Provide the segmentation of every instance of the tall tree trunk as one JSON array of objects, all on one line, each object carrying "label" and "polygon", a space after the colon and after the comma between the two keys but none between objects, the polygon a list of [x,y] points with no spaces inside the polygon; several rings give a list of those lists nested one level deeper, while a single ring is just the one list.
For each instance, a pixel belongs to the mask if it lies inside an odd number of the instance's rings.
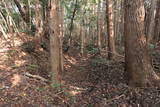
[{"label": "tall tree trunk", "polygon": [[81,26],[81,51],[80,52],[83,57],[84,53],[84,44],[85,40],[84,42],[85,36],[84,26]]},{"label": "tall tree trunk", "polygon": [[26,20],[25,13],[23,8],[21,6],[20,1],[16,0],[14,0],[15,3],[22,17],[25,22]]},{"label": "tall tree trunk", "polygon": [[108,43],[108,57],[109,59],[113,59],[115,55],[116,52],[115,47],[115,41],[114,32],[113,17],[113,4],[112,0],[106,0],[106,6],[107,20],[107,29]]},{"label": "tall tree trunk", "polygon": [[151,35],[153,35],[153,31],[155,26],[155,16],[156,4],[156,0],[152,0],[151,3],[151,7],[148,14],[148,20],[146,21],[147,25],[146,23],[147,27],[146,25],[147,29],[146,28],[147,32],[146,30],[147,41],[149,43],[150,42],[153,36]]},{"label": "tall tree trunk", "polygon": [[72,34],[73,28],[74,20],[78,7],[77,6],[78,0],[75,0],[75,4],[72,16],[71,17],[71,22],[69,28],[69,33],[68,46],[70,47],[72,43]]},{"label": "tall tree trunk", "polygon": [[62,57],[61,53],[62,54],[61,50],[62,48],[60,34],[60,25],[59,18],[60,20],[59,15],[59,2],[61,1],[57,0],[51,0],[51,7],[52,5],[50,15],[51,18],[50,21],[50,48],[51,64],[52,79],[52,83],[55,84],[60,84],[61,82],[62,66],[63,66],[61,60],[62,62]]},{"label": "tall tree trunk", "polygon": [[38,0],[36,0],[35,10],[35,14],[36,18],[35,17],[36,21],[36,24],[35,22],[36,28],[36,33],[35,31],[36,38],[41,36],[42,34],[43,28],[42,30],[42,25],[41,20],[42,22],[41,8],[40,1]]},{"label": "tall tree trunk", "polygon": [[[60,16],[60,55],[61,55],[60,57],[61,57],[61,71],[63,71],[64,70],[63,64],[65,64],[63,63],[63,48],[62,47],[63,47],[63,37],[64,37],[64,9],[60,1],[59,6],[60,7],[59,17]],[[60,0],[61,1],[61,0]]]},{"label": "tall tree trunk", "polygon": [[22,7],[19,0],[14,0],[15,3],[20,13],[22,18],[27,25],[29,26],[30,22],[29,11],[29,4],[26,4],[28,5],[23,7],[25,8]]},{"label": "tall tree trunk", "polygon": [[102,27],[101,29],[102,25],[101,10],[101,0],[98,0],[98,4],[97,13],[98,16],[97,21],[97,36],[98,34],[97,42],[98,48],[100,51],[101,53],[101,40],[102,32]]},{"label": "tall tree trunk", "polygon": [[155,42],[160,41],[160,0],[157,1],[157,6],[155,18],[155,23],[154,36],[154,40]]},{"label": "tall tree trunk", "polygon": [[122,0],[121,3],[121,11],[120,9],[121,13],[120,11],[121,16],[120,21],[121,19],[120,26],[120,36],[121,34],[120,41],[120,46],[123,47],[124,47],[124,0]]},{"label": "tall tree trunk", "polygon": [[134,86],[144,86],[151,85],[151,83],[155,83],[156,86],[160,78],[154,72],[150,62],[150,58],[147,49],[147,44],[144,32],[144,20],[145,12],[144,7],[143,0],[125,0],[125,27],[125,57],[126,73],[129,81],[129,85]]}]

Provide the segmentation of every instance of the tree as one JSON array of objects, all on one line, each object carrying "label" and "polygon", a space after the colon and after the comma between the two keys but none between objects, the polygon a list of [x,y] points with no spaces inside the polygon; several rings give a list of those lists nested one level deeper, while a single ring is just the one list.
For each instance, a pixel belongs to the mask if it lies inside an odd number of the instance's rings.
[{"label": "tree", "polygon": [[98,4],[97,13],[97,36],[98,34],[97,40],[97,44],[100,51],[101,51],[101,43],[102,29],[102,21],[101,8],[101,0],[98,0]]},{"label": "tree", "polygon": [[113,6],[112,8],[113,4],[112,0],[106,0],[106,6],[107,20],[107,29],[108,43],[108,55],[109,59],[115,58],[114,57],[115,52],[116,54],[115,47],[115,41],[114,32],[113,17]]},{"label": "tree", "polygon": [[27,3],[23,8],[21,5],[19,0],[14,0],[15,3],[21,15],[21,16],[26,24],[29,26],[30,22],[29,8],[29,4]]},{"label": "tree", "polygon": [[155,17],[154,13],[155,15],[156,5],[156,0],[152,0],[151,3],[151,7],[148,13],[146,23],[146,30],[147,42],[149,43],[151,41],[153,33],[153,30],[155,26]]},{"label": "tree", "polygon": [[60,0],[51,0],[51,4],[50,19],[50,52],[51,66],[52,82],[54,84],[60,84],[61,82],[61,75],[63,71],[61,70],[63,70],[62,59],[62,55],[61,55],[62,53],[61,48],[62,50],[62,45],[60,44],[62,44],[60,36],[60,31],[61,33],[60,29],[59,10],[60,7],[59,6]]},{"label": "tree", "polygon": [[151,85],[152,82],[154,85],[158,85],[158,82],[160,79],[153,70],[152,65],[151,67],[150,58],[147,49],[147,44],[145,36],[144,27],[144,21],[145,13],[143,0],[125,0],[125,5],[124,3],[125,9],[125,25],[124,23],[125,31],[125,66],[127,77],[128,77],[129,85],[134,86],[144,86]]},{"label": "tree", "polygon": [[35,14],[36,18],[35,16],[36,22],[35,21],[36,31],[35,35],[36,33],[36,37],[41,35],[41,34],[43,30],[42,29],[42,25],[41,20],[42,22],[41,9],[40,2],[41,1],[37,0],[34,2],[36,3],[35,6]]},{"label": "tree", "polygon": [[71,46],[72,38],[73,25],[75,16],[78,8],[78,0],[75,0],[75,4],[73,12],[71,17],[71,21],[69,30],[70,30],[69,36],[68,45]]},{"label": "tree", "polygon": [[160,40],[160,29],[159,31],[160,27],[160,0],[158,0],[157,3],[156,13],[155,18],[155,23],[154,36],[154,40],[155,42]]}]

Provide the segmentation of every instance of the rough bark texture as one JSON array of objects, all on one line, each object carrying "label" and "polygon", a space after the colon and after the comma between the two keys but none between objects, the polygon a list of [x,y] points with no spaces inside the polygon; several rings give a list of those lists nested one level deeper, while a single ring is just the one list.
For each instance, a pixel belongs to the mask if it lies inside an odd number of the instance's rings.
[{"label": "rough bark texture", "polygon": [[152,82],[155,83],[158,81],[159,81],[159,77],[154,72],[150,62],[150,58],[147,49],[147,44],[146,39],[144,33],[144,16],[145,14],[143,0],[125,0],[125,54],[126,68],[126,72],[128,77],[129,83],[132,86],[142,86],[151,85]]},{"label": "rough bark texture", "polygon": [[36,30],[38,30],[41,25],[41,20],[42,16],[41,18],[41,12],[39,11],[41,11],[40,7],[41,9],[40,5],[40,1],[38,0],[36,0],[35,10],[36,22]]},{"label": "rough bark texture", "polygon": [[62,62],[62,57],[61,53],[62,54],[61,50],[62,48],[61,49],[62,44],[61,46],[60,34],[60,30],[59,15],[58,10],[59,12],[59,0],[52,0],[51,3],[52,8],[51,6],[50,18],[51,16],[50,23],[50,49],[51,63],[51,67],[52,79],[52,83],[55,84],[59,84],[61,83],[61,79],[62,67],[63,66],[61,60]]},{"label": "rough bark texture", "polygon": [[83,26],[81,26],[81,53],[82,57],[84,54],[84,43],[85,35],[84,32],[85,34]]},{"label": "rough bark texture", "polygon": [[101,29],[102,25],[102,20],[101,16],[102,18],[101,13],[101,5],[100,7],[101,3],[101,0],[98,0],[99,3],[98,4],[97,12],[98,16],[97,25],[97,36],[98,34],[97,43],[98,47],[101,52],[101,41],[102,31],[102,27]]},{"label": "rough bark texture", "polygon": [[35,37],[38,38],[36,37],[41,37],[43,30],[42,23],[41,22],[42,18],[41,13],[41,8],[40,1],[38,0],[36,0],[35,11],[36,21],[35,26],[36,24],[36,30]]},{"label": "rough bark texture", "polygon": [[146,23],[147,27],[146,25],[147,29],[146,28],[147,32],[146,30],[147,41],[149,43],[150,42],[153,36],[151,35],[153,35],[153,31],[155,26],[155,22],[154,19],[155,21],[155,16],[156,4],[156,0],[152,0],[151,5],[151,7],[148,14],[150,14],[148,16],[148,20],[146,21],[147,25]]},{"label": "rough bark texture", "polygon": [[157,42],[155,41],[160,41],[160,0],[157,1],[157,6],[155,19],[155,23],[154,36],[154,41]]},{"label": "rough bark texture", "polygon": [[116,52],[115,49],[115,43],[114,30],[113,19],[114,21],[113,16],[113,6],[112,8],[113,5],[112,0],[108,0],[106,1],[106,5],[107,19],[107,32],[108,36],[107,34],[108,38],[108,55],[109,59],[113,59]]}]

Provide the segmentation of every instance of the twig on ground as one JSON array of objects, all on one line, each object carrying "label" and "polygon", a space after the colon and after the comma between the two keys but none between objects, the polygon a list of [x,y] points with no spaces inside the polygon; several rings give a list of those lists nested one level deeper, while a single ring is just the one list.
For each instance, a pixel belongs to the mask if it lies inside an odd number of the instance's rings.
[{"label": "twig on ground", "polygon": [[33,75],[27,72],[26,72],[22,75],[29,77],[38,79],[43,81],[44,82],[48,82],[50,81],[38,75]]},{"label": "twig on ground", "polygon": [[113,52],[108,51],[106,52],[111,53],[122,58],[126,57],[117,53],[113,53]]},{"label": "twig on ground", "polygon": [[117,96],[115,97],[106,101],[106,103],[111,102],[111,101],[119,99],[125,95],[123,94],[119,96]]}]

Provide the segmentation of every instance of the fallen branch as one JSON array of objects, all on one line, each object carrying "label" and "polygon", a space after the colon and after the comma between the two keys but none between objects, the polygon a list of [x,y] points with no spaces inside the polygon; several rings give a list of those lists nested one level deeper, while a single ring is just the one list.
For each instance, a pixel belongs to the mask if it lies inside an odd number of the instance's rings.
[{"label": "fallen branch", "polygon": [[8,86],[4,86],[0,88],[0,90],[7,89],[11,88]]},{"label": "fallen branch", "polygon": [[22,75],[29,77],[38,79],[44,82],[48,82],[50,81],[38,75],[33,75],[27,72],[26,72]]},{"label": "fallen branch", "polygon": [[106,52],[111,53],[115,55],[116,56],[118,56],[122,58],[125,58],[125,56],[121,55],[120,54],[109,51]]},{"label": "fallen branch", "polygon": [[106,101],[106,103],[110,102],[114,100],[117,100],[124,96],[124,94],[123,94],[119,96],[117,96],[115,97]]}]

